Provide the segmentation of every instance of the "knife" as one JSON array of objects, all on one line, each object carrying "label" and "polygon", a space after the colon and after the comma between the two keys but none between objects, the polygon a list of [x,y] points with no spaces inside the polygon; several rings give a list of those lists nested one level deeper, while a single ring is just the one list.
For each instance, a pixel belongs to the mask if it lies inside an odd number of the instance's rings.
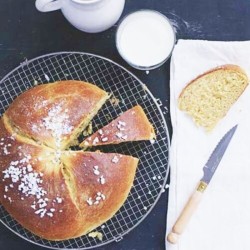
[{"label": "knife", "polygon": [[177,220],[172,228],[172,231],[168,234],[167,239],[171,244],[177,244],[179,237],[183,232],[188,223],[198,206],[202,198],[204,192],[211,180],[230,142],[236,130],[238,125],[236,125],[227,132],[220,141],[215,148],[207,162],[203,168],[204,174],[198,185],[195,191],[189,199]]}]

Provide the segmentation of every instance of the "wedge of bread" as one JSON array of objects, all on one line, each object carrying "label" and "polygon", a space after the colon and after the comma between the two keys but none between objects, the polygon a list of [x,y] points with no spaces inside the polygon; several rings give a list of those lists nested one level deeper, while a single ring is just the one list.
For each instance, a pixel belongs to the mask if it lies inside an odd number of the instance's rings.
[{"label": "wedge of bread", "polygon": [[185,112],[191,116],[196,124],[203,127],[208,131],[211,131],[216,125],[227,113],[230,108],[237,100],[244,91],[248,84],[248,78],[243,69],[236,65],[231,65],[227,64],[213,69],[199,76],[193,80],[184,88],[179,97],[178,102],[179,109]]},{"label": "wedge of bread", "polygon": [[113,144],[117,144],[125,142],[137,141],[146,140],[152,140],[156,138],[156,134],[152,125],[148,119],[144,111],[140,105],[137,105],[123,113],[118,117],[114,120],[85,139],[79,146],[84,148],[88,147],[104,145]]},{"label": "wedge of bread", "polygon": [[52,148],[62,149],[66,149],[70,146],[76,144],[77,136],[85,129],[96,114],[109,97],[109,94],[95,85],[87,82],[71,80],[67,80],[46,84],[42,84],[28,90],[16,98],[4,114],[4,119],[8,121],[15,129],[18,133],[22,133],[22,135]]}]

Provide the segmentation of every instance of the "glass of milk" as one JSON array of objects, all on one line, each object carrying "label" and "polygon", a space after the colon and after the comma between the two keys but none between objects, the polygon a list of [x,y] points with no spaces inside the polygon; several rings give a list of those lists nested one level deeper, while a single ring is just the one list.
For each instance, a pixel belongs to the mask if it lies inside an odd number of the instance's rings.
[{"label": "glass of milk", "polygon": [[139,10],[128,15],[121,21],[118,27],[116,35],[116,44],[118,51],[123,59],[129,64],[133,67],[140,70],[150,70],[158,67],[162,65],[170,56],[174,47],[176,39],[175,33],[173,27],[167,17],[159,12],[152,10]]}]

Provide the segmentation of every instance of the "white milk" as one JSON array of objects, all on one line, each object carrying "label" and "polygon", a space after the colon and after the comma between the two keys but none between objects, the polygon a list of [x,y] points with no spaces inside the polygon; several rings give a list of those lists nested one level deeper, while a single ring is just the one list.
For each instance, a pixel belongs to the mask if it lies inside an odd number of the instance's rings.
[{"label": "white milk", "polygon": [[117,46],[118,50],[121,55],[128,63],[137,68],[142,69],[150,68],[154,68],[161,65],[170,55],[172,51],[175,41],[175,34],[171,25],[167,18],[163,15],[158,12],[149,10],[142,10],[133,13],[127,16],[121,23],[118,29],[117,34]]}]

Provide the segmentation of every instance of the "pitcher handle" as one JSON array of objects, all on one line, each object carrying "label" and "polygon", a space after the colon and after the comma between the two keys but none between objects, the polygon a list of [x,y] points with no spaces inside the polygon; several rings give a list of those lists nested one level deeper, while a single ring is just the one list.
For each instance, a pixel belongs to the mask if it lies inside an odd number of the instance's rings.
[{"label": "pitcher handle", "polygon": [[42,12],[48,12],[57,10],[61,8],[62,6],[62,1],[60,0],[36,0],[35,5],[38,10]]}]

